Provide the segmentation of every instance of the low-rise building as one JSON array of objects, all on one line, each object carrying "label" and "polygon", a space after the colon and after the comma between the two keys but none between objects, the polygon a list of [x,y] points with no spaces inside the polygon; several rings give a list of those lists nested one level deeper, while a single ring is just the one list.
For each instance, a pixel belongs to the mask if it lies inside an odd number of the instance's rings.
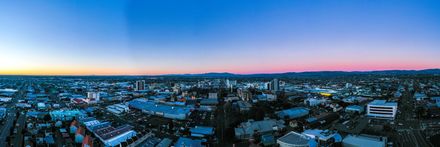
[{"label": "low-rise building", "polygon": [[129,107],[127,105],[121,104],[113,104],[115,105],[111,105],[106,107],[107,111],[108,111],[116,115],[120,115],[124,113],[129,112]]},{"label": "low-rise building", "polygon": [[278,143],[280,147],[317,147],[317,142],[309,137],[309,136],[298,133],[292,131],[287,134],[277,139],[277,145]]},{"label": "low-rise building", "polygon": [[387,138],[385,137],[374,136],[368,135],[358,135],[360,136],[352,135],[348,135],[343,139],[342,144],[345,147],[385,147],[387,142]]},{"label": "low-rise building", "polygon": [[297,107],[295,108],[294,108],[283,110],[277,113],[278,117],[282,119],[294,119],[306,116],[309,114],[309,109],[302,107]]},{"label": "low-rise building", "polygon": [[367,116],[376,118],[393,119],[395,118],[397,111],[397,103],[395,102],[388,102],[385,100],[374,100],[367,105]]},{"label": "low-rise building", "polygon": [[215,131],[214,133],[214,128],[212,127],[200,126],[196,126],[192,128],[190,128],[190,130],[191,136],[196,137],[203,137],[210,136],[214,135]]},{"label": "low-rise building", "polygon": [[281,130],[281,129],[285,128],[284,121],[280,120],[270,119],[264,119],[266,120],[256,121],[250,120],[246,122],[241,123],[236,129],[235,127],[235,137],[238,139],[247,139],[251,138],[253,134],[258,132],[258,133],[262,134],[271,133],[275,131]]},{"label": "low-rise building", "polygon": [[360,114],[364,112],[364,107],[363,106],[355,105],[349,105],[351,106],[347,106],[345,109],[346,112],[350,112],[355,113],[356,112]]},{"label": "low-rise building", "polygon": [[136,132],[132,130],[133,128],[132,126],[128,125],[123,125],[116,128],[112,127],[110,123],[106,122],[102,122],[104,123],[97,124],[89,127],[90,131],[94,133],[96,137],[100,139],[106,147],[107,146],[117,146],[131,138],[135,136],[136,136]]},{"label": "low-rise building", "polygon": [[172,106],[161,104],[146,100],[142,99],[137,99],[129,102],[129,106],[133,108],[138,109],[145,113],[153,115],[155,115],[167,118],[181,120],[185,120],[191,113],[191,109],[187,107]]},{"label": "low-rise building", "polygon": [[55,121],[59,120],[64,121],[70,121],[74,119],[74,118],[85,117],[86,115],[82,112],[78,110],[53,110],[55,111],[50,111],[49,114],[50,115],[52,120]]}]

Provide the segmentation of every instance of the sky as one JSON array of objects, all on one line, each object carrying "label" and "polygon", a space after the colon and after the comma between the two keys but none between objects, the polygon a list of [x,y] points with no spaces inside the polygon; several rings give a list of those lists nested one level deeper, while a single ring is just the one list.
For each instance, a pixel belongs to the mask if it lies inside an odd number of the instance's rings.
[{"label": "sky", "polygon": [[29,1],[1,0],[0,7],[0,74],[37,75],[149,75],[216,72],[227,72],[243,74],[313,71],[355,71],[440,68],[440,1],[408,0],[278,0],[221,0],[177,1],[163,0],[159,1],[113,0],[104,1],[72,0],[61,1],[53,0]]}]

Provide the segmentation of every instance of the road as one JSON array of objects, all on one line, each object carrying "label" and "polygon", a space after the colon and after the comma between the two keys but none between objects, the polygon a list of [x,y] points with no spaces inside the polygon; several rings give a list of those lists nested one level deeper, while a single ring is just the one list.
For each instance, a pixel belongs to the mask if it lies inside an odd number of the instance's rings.
[{"label": "road", "polygon": [[[15,108],[15,104],[20,100],[24,98],[25,94],[24,86],[22,85],[17,93],[13,95],[13,99],[11,101],[7,106],[7,116],[5,117],[6,121],[2,128],[1,127],[0,140],[0,147],[8,146],[7,141],[6,143],[6,138],[11,135],[10,132],[11,128],[14,127],[14,124],[13,124],[17,117],[16,118],[17,111]],[[23,119],[20,123],[24,124],[22,125],[24,126],[25,119]],[[18,132],[18,134],[21,134],[21,132]],[[21,139],[20,142],[22,142]]]},{"label": "road", "polygon": [[421,128],[421,122],[418,118],[414,118],[416,108],[415,103],[415,99],[413,98],[413,94],[407,91],[405,92],[404,92],[401,100],[401,104],[399,105],[399,109],[401,112],[397,117],[396,122],[402,125],[397,126],[396,129],[399,133],[399,141],[398,141],[402,146],[407,147],[427,147],[432,146],[423,134],[422,135]]},{"label": "road", "polygon": [[5,117],[6,121],[1,131],[0,138],[0,147],[4,147],[8,145],[6,143],[6,139],[10,134],[10,130],[13,125],[13,121],[15,120],[16,116],[16,111],[13,109],[8,109],[7,111],[7,115],[6,119]]},{"label": "road", "polygon": [[23,142],[23,134],[21,133],[24,128],[25,125],[26,115],[25,113],[21,114],[20,114],[19,118],[17,120],[17,124],[19,125],[17,129],[17,133],[15,137],[13,142],[14,146],[15,147],[21,147]]}]

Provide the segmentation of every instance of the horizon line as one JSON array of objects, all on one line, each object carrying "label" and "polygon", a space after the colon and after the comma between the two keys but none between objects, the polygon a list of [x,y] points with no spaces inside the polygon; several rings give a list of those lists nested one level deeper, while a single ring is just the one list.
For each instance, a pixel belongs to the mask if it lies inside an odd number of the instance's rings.
[{"label": "horizon line", "polygon": [[223,74],[244,75],[251,75],[266,74],[270,75],[271,74],[275,74],[296,73],[300,73],[321,72],[349,72],[347,73],[356,72],[368,72],[389,71],[414,71],[435,70],[440,70],[440,68],[427,68],[423,69],[394,69],[374,70],[314,70],[296,71],[276,72],[273,73],[269,72],[246,73],[223,72],[213,72],[193,73],[180,73],[159,74],[0,74],[0,76],[171,76],[188,75],[209,74],[220,74],[225,73]]}]

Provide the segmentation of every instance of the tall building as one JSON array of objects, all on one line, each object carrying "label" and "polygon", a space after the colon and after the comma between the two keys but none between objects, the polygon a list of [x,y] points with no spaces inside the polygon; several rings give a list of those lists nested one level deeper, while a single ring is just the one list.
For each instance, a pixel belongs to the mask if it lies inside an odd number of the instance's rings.
[{"label": "tall building", "polygon": [[87,98],[91,99],[95,99],[95,101],[100,101],[100,93],[98,92],[87,92]]},{"label": "tall building", "polygon": [[274,79],[271,81],[270,81],[268,86],[269,90],[274,91],[280,91],[280,81],[279,80],[275,78],[276,79]]},{"label": "tall building", "polygon": [[397,103],[393,102],[388,102],[385,100],[374,100],[367,105],[367,116],[371,117],[389,119],[394,119],[396,115],[397,111]]},{"label": "tall building", "polygon": [[227,88],[230,88],[234,87],[237,83],[237,81],[235,80],[231,80],[227,79],[226,82]]},{"label": "tall building", "polygon": [[145,90],[145,80],[138,80],[140,81],[136,81],[135,90],[138,91]]}]

